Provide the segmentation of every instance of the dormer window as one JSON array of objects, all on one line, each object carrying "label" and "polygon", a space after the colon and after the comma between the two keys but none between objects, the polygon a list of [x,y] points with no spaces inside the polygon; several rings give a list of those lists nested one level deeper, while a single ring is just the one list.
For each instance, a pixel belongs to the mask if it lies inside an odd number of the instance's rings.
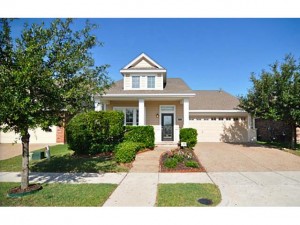
[{"label": "dormer window", "polygon": [[155,76],[147,76],[147,88],[155,88]]},{"label": "dormer window", "polygon": [[140,88],[140,76],[132,76],[132,88]]}]

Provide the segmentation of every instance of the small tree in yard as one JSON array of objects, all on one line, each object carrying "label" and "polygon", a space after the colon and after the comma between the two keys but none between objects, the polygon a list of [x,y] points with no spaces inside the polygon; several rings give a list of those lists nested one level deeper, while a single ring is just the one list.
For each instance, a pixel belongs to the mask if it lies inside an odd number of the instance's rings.
[{"label": "small tree in yard", "polygon": [[40,126],[44,131],[49,131],[51,125],[59,125],[64,119],[77,113],[91,108],[92,102],[91,96],[97,94],[101,94],[111,85],[111,81],[108,77],[106,71],[107,65],[99,66],[95,66],[90,50],[94,47],[100,44],[92,33],[96,26],[87,22],[83,29],[75,31],[71,29],[72,23],[72,19],[67,19],[63,20],[57,19],[53,20],[48,28],[43,24],[34,24],[30,26],[25,24],[20,37],[16,38],[11,38],[11,21],[7,19],[1,19],[0,28],[0,88],[1,92],[0,97],[0,129],[4,131],[14,131],[20,135],[22,143],[22,165],[21,188],[24,191],[29,185],[29,139],[30,141],[29,129],[34,129]]},{"label": "small tree in yard", "polygon": [[258,80],[253,73],[251,76],[251,80],[254,86],[249,90],[247,95],[240,97],[240,107],[254,116],[259,118],[275,120],[276,121],[281,120],[289,124],[292,130],[291,148],[295,148],[296,144],[296,128],[300,126],[300,61],[298,64],[292,55],[287,55],[284,60],[284,62],[280,64],[276,62],[270,66],[271,70],[270,72],[262,71]]}]

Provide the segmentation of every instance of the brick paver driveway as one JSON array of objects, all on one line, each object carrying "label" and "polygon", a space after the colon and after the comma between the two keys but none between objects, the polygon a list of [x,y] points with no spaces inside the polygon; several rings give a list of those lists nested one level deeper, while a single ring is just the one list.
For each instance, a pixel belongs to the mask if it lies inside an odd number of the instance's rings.
[{"label": "brick paver driveway", "polygon": [[198,143],[195,147],[195,152],[203,166],[205,167],[208,172],[256,172],[279,171],[300,171],[300,157],[277,149],[269,148],[265,147],[242,144],[218,143]]}]

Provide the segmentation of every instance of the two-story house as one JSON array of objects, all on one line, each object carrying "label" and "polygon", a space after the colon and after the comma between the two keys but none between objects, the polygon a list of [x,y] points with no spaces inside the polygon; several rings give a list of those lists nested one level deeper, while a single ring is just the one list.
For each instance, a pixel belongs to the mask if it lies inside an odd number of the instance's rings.
[{"label": "two-story house", "polygon": [[120,71],[123,77],[123,79],[116,82],[105,95],[96,97],[95,100],[95,110],[118,110],[124,112],[124,125],[139,125],[137,126],[149,125],[153,126],[155,131],[155,143],[158,144],[165,142],[178,143],[179,139],[179,132],[180,128],[196,128],[198,132],[198,141],[201,142],[247,142],[256,140],[256,132],[254,126],[253,120],[249,114],[244,111],[236,109],[239,103],[237,98],[223,91],[209,91],[191,90],[187,84],[180,78],[167,78],[167,70],[144,53],[142,53],[123,68]]}]

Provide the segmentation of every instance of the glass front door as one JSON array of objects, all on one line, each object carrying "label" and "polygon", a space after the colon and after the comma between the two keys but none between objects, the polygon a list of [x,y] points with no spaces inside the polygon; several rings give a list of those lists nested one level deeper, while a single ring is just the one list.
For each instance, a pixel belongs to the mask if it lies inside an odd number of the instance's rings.
[{"label": "glass front door", "polygon": [[161,120],[162,128],[162,141],[173,141],[173,137],[174,123],[174,115],[172,114],[162,114],[162,122]]}]

